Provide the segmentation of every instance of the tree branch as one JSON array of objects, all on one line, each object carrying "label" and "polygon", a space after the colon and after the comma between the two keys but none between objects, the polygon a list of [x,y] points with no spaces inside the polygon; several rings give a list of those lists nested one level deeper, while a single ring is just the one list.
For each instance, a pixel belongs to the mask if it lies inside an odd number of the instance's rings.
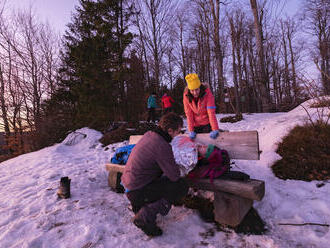
[{"label": "tree branch", "polygon": [[323,226],[328,227],[330,226],[329,224],[313,223],[278,223],[278,225],[286,225],[299,226],[312,225]]}]

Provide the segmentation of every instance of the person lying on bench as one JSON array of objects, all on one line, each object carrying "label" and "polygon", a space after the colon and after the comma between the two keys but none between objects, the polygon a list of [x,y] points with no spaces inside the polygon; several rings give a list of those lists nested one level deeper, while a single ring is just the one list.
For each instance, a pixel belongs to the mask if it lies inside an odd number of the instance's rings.
[{"label": "person lying on bench", "polygon": [[214,178],[228,179],[244,181],[248,180],[250,177],[249,175],[243,172],[231,170],[231,164],[228,152],[226,150],[222,150],[211,144],[207,145],[208,146],[201,144],[197,144],[198,156],[198,162],[194,169],[186,176],[191,179],[202,178],[210,178],[211,183]]},{"label": "person lying on bench", "polygon": [[176,164],[170,143],[172,139],[180,133],[183,125],[183,121],[181,117],[174,113],[168,113],[161,118],[156,129],[146,132],[133,149],[125,166],[124,172],[121,178],[127,197],[132,205],[132,209],[135,214],[132,222],[149,236],[158,236],[162,234],[162,230],[156,225],[156,219],[158,213],[164,216],[168,214],[172,204],[180,201],[188,193],[188,186],[184,179],[180,178],[179,166]]}]

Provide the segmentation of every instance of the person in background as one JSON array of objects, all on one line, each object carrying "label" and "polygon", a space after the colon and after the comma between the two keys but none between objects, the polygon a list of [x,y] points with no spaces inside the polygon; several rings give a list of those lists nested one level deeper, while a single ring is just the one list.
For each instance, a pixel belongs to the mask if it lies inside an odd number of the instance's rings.
[{"label": "person in background", "polygon": [[189,136],[192,140],[196,138],[196,133],[205,133],[209,132],[211,138],[216,139],[219,134],[219,129],[218,124],[215,113],[216,108],[213,94],[207,85],[208,84],[201,83],[199,79],[197,74],[191,73],[185,77],[187,84],[187,86],[183,94],[183,99],[184,109],[187,119],[187,123],[189,134]]},{"label": "person in background", "polygon": [[148,116],[147,121],[150,122],[150,121],[155,122],[156,118],[156,113],[155,109],[157,108],[156,97],[156,95],[153,91],[152,94],[148,97],[147,104],[148,112]]},{"label": "person in background", "polygon": [[121,181],[125,189],[127,197],[131,203],[133,212],[136,214],[132,222],[149,236],[158,236],[162,234],[162,230],[156,225],[157,214],[167,215],[170,209],[172,204],[179,202],[188,192],[188,186],[184,179],[180,177],[180,173],[179,166],[176,164],[170,143],[172,139],[179,134],[183,125],[183,121],[181,116],[171,112],[161,117],[156,129],[146,132],[133,149],[128,159]]},{"label": "person in background", "polygon": [[162,98],[161,101],[162,99],[162,105],[163,115],[169,112],[173,112],[172,105],[174,102],[173,98],[165,93]]}]

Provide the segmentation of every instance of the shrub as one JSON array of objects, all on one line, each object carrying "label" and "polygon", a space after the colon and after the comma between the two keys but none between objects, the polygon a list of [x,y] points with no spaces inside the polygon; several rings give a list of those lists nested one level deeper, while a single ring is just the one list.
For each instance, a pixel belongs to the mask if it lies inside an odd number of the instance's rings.
[{"label": "shrub", "polygon": [[142,135],[146,132],[155,128],[156,126],[155,124],[151,123],[141,123],[137,122],[135,123],[125,123],[118,126],[114,129],[108,130],[108,131],[104,133],[103,137],[99,140],[104,146],[106,146],[113,143],[122,142],[126,140],[128,140],[131,135]]},{"label": "shrub", "polygon": [[272,167],[274,174],[281,179],[293,179],[306,181],[317,180],[325,180],[330,179],[330,125],[324,125],[324,123],[316,123],[312,124],[307,124],[304,126],[297,126],[287,135],[279,145],[277,151],[282,157],[282,159],[276,162]]},{"label": "shrub", "polygon": [[325,98],[321,98],[317,101],[310,105],[311,108],[319,108],[330,107],[330,98],[327,98],[323,97]]},{"label": "shrub", "polygon": [[223,123],[227,122],[234,123],[242,120],[243,118],[242,114],[236,114],[238,115],[224,117],[220,119],[220,122]]}]

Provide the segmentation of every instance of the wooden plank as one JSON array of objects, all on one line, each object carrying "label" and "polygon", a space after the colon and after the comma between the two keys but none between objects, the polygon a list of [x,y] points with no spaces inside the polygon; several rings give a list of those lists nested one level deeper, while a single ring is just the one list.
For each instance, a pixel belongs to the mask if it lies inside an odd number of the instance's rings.
[{"label": "wooden plank", "polygon": [[[223,179],[215,178],[211,184],[209,177],[202,179],[187,179],[189,186],[198,189],[206,190],[215,192],[220,191],[229,193],[243,197],[249,199],[256,200],[260,201],[264,196],[265,192],[265,185],[264,181],[254,179],[250,179],[246,181],[244,181]],[[116,178],[115,173],[118,172],[123,173],[125,166],[121,165],[109,163],[105,165],[108,172],[109,170],[109,180],[111,175],[113,177],[111,180],[114,188]]]},{"label": "wooden plank", "polygon": [[221,192],[215,192],[214,199],[214,213],[215,219],[218,223],[225,224],[230,226],[235,227],[240,224],[243,219],[248,212],[251,208],[253,204],[253,200],[240,197],[234,195],[229,193]]},{"label": "wooden plank", "polygon": [[[208,145],[209,144],[213,144],[218,147],[227,150],[229,154],[232,159],[257,160],[261,159],[260,158],[258,132],[256,131],[241,131],[237,132],[220,132],[218,139],[211,139],[208,133],[198,134],[197,135],[195,140],[196,142]],[[131,135],[129,141],[130,144],[136,144],[140,139],[143,135]]]},{"label": "wooden plank", "polygon": [[123,165],[109,163],[104,166],[106,166],[106,170],[109,171],[117,171],[123,173],[124,171],[125,166]]},{"label": "wooden plank", "polygon": [[209,177],[202,179],[187,179],[188,185],[193,188],[211,191],[215,192],[220,191],[230,193],[247,199],[256,200],[260,201],[264,196],[265,192],[265,185],[264,181],[254,179],[250,179],[246,181],[244,181],[223,179],[215,178],[211,184]]},{"label": "wooden plank", "polygon": [[137,142],[141,139],[143,135],[131,135],[129,139],[129,144],[137,144]]},{"label": "wooden plank", "polygon": [[125,166],[116,164],[109,163],[109,164],[104,165],[106,166],[106,170],[109,171],[108,176],[108,184],[114,191],[118,192],[119,188],[120,178],[124,171]]},{"label": "wooden plank", "polygon": [[256,160],[260,160],[259,152],[259,148],[258,131],[239,131],[237,132],[220,132],[220,133],[217,139],[211,139],[207,133],[197,134],[195,141],[204,144],[212,144],[220,148],[227,150],[229,154],[232,159]]}]

